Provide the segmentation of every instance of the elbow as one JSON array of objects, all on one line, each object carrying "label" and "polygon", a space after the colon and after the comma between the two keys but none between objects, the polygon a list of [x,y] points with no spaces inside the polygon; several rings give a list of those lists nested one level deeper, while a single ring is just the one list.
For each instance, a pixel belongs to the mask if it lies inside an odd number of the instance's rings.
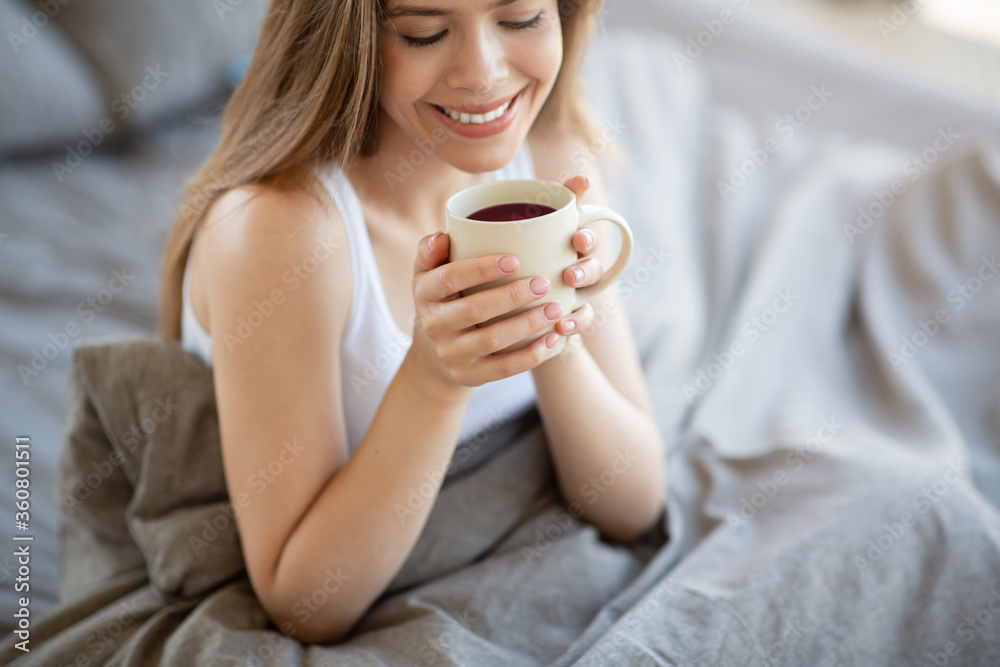
[{"label": "elbow", "polygon": [[279,601],[272,597],[266,602],[261,598],[262,606],[274,625],[284,634],[303,643],[330,645],[339,643],[345,639],[358,619],[339,614],[333,609],[320,609],[320,605],[313,605],[308,597],[303,597],[299,600],[290,604],[286,597]]},{"label": "elbow", "polygon": [[259,601],[272,622],[282,633],[303,643],[318,644],[336,644],[345,639],[365,611],[364,606],[351,598],[352,589],[344,584],[345,579],[338,567],[335,574],[328,569],[326,578],[321,582],[297,576],[286,578],[276,576],[265,586],[253,585]]},{"label": "elbow", "polygon": [[604,526],[600,527],[601,532],[609,539],[617,543],[628,544],[640,538],[650,531],[663,517],[667,507],[661,497],[656,496],[655,501],[646,508],[628,513],[619,519]]}]

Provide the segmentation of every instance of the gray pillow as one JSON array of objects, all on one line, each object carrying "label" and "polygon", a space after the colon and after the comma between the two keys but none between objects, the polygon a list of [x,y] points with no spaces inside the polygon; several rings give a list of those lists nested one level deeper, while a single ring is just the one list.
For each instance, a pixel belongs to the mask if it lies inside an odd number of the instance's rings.
[{"label": "gray pillow", "polygon": [[39,12],[32,3],[21,0],[4,0],[0,5],[0,21],[4,43],[0,47],[0,156],[40,148],[57,148],[83,140],[85,131],[96,132],[105,113],[100,84],[58,27],[52,24],[44,12]]},{"label": "gray pillow", "polygon": [[108,112],[114,123],[144,126],[170,115],[188,110],[226,89],[226,69],[236,57],[252,52],[269,0],[76,0],[36,0],[36,5],[52,7],[53,19],[75,42],[92,63],[102,80]]}]

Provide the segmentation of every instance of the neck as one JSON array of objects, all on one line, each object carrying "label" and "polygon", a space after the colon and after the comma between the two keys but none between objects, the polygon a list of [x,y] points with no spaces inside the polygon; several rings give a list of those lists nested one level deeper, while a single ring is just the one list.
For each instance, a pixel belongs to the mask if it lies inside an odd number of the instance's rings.
[{"label": "neck", "polygon": [[489,175],[464,172],[441,159],[437,153],[435,139],[446,140],[444,134],[434,135],[431,139],[415,141],[380,110],[377,152],[370,156],[360,156],[351,167],[348,174],[354,188],[369,210],[379,216],[399,220],[422,235],[445,230],[444,206],[451,195],[469,186],[489,180]]}]

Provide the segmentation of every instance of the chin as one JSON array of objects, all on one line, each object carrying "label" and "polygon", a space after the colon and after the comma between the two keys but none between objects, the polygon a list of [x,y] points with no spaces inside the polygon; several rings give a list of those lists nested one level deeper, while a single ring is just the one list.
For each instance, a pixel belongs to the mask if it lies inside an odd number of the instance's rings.
[{"label": "chin", "polygon": [[517,154],[522,144],[520,142],[515,146],[506,145],[499,147],[487,149],[458,152],[454,155],[443,156],[447,162],[456,168],[468,173],[487,173],[501,169],[511,162]]},{"label": "chin", "polygon": [[515,149],[505,149],[502,154],[492,151],[487,155],[464,155],[458,160],[454,161],[450,161],[453,166],[471,174],[483,174],[505,168],[515,157],[520,146],[519,144]]}]

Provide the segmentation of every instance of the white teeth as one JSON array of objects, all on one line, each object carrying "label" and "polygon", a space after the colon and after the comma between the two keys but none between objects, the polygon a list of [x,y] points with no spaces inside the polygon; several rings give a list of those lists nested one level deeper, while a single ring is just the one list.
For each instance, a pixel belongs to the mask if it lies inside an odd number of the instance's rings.
[{"label": "white teeth", "polygon": [[456,121],[466,124],[482,124],[490,122],[504,115],[512,103],[513,99],[496,109],[485,114],[472,114],[456,111],[439,106],[436,107],[449,117]]}]

